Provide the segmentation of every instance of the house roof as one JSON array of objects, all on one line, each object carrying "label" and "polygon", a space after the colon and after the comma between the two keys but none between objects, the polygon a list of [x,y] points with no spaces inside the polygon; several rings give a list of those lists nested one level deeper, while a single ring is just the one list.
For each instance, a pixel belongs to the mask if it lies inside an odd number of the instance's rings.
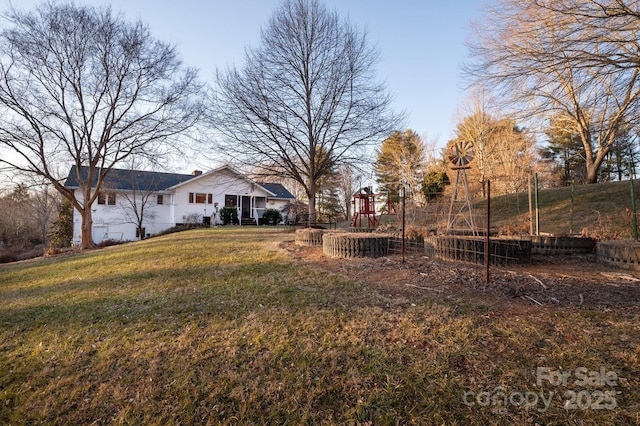
[{"label": "house roof", "polygon": [[[229,166],[223,166],[209,172],[197,175],[155,172],[124,169],[111,169],[105,179],[105,189],[131,190],[150,191],[160,191],[172,189],[189,181],[203,178],[211,174],[226,169],[236,174],[240,177],[250,182],[255,183],[240,172]],[[296,199],[283,185],[276,183],[256,183],[274,196],[274,198],[285,199]],[[65,187],[76,188],[79,186],[77,179],[76,166],[72,166],[70,170],[64,185]],[[88,167],[84,166],[80,169],[84,180],[88,177]],[[93,181],[94,188],[97,178],[97,172],[96,170]]]},{"label": "house roof", "polygon": [[[204,179],[213,174],[219,173],[226,170],[234,174],[240,178],[245,180],[251,183],[256,183],[250,179],[240,172],[234,168],[228,165],[224,165],[222,166],[211,170],[207,172],[196,175],[189,175],[195,180]],[[181,181],[171,186],[166,189],[173,189],[186,183],[186,181]]]},{"label": "house roof", "polygon": [[[111,169],[105,179],[105,188],[113,189],[126,190],[160,191],[197,177],[190,174],[181,174],[143,171],[124,169]],[[64,187],[79,187],[77,180],[76,166],[74,165],[71,169],[65,182]],[[88,167],[84,166],[80,169],[84,180],[88,177]],[[95,187],[98,171],[95,172],[92,186]]]},{"label": "house roof", "polygon": [[[257,185],[262,188],[267,192],[272,194],[273,198],[284,199],[295,199],[295,197],[282,185],[278,183],[271,183],[255,182],[233,167],[228,165],[224,165],[222,166],[202,174],[198,176],[194,176],[194,179],[198,179],[205,178],[210,175],[221,171],[226,170],[251,183]],[[186,182],[180,182],[174,186],[180,186]]]},{"label": "house roof", "polygon": [[273,198],[288,199],[296,199],[282,184],[276,183],[259,183],[259,185],[271,192],[276,196]]}]

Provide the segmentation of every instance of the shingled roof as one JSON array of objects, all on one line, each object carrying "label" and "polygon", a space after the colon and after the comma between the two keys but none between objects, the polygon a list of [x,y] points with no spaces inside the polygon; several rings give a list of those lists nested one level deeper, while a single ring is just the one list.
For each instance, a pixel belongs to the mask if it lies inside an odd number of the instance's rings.
[{"label": "shingled roof", "polygon": [[[123,190],[160,191],[194,178],[195,175],[131,170],[127,169],[111,169],[107,175],[104,182],[105,188]],[[64,185],[71,188],[78,187],[76,166],[72,166]],[[84,166],[81,169],[82,179],[87,179],[88,175],[88,167]],[[97,178],[97,169],[92,180],[94,188]]]},{"label": "shingled roof", "polygon": [[276,183],[259,183],[260,186],[273,193],[276,196],[273,198],[288,199],[296,199],[282,184]]},{"label": "shingled roof", "polygon": [[[203,175],[186,174],[168,173],[122,169],[111,169],[106,176],[104,184],[105,189],[149,191],[162,191]],[[274,194],[274,198],[285,199],[296,199],[283,185],[276,183],[257,183],[268,191]],[[63,186],[76,189],[79,185],[77,179],[76,166],[72,167]],[[82,178],[86,180],[88,176],[88,167],[84,166],[81,168]],[[92,182],[94,188],[97,178],[97,172],[96,170]]]}]

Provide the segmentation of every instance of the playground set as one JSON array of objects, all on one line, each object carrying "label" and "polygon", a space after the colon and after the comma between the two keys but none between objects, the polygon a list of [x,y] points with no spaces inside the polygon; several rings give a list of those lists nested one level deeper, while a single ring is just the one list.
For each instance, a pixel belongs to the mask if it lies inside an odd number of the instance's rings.
[{"label": "playground set", "polygon": [[[373,193],[372,187],[364,187],[354,194],[352,204],[354,207],[354,212],[351,227],[361,229],[376,229],[380,223],[380,217],[383,215],[396,215],[396,209],[394,203],[392,202],[388,193]],[[376,205],[385,199],[383,208],[379,216],[376,210]]]}]

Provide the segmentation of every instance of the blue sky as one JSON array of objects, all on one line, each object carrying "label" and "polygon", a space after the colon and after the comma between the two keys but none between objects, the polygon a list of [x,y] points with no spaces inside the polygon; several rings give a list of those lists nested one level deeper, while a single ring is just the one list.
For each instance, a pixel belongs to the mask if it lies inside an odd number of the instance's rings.
[{"label": "blue sky", "polygon": [[[456,108],[464,99],[464,82],[460,76],[460,66],[467,56],[467,50],[464,44],[469,35],[470,20],[479,17],[484,0],[401,0],[393,2],[386,0],[325,0],[325,4],[356,25],[367,30],[370,43],[376,44],[380,51],[382,60],[378,67],[379,78],[385,81],[395,98],[395,108],[406,111],[409,115],[407,126],[430,141],[435,140],[443,147],[454,134]],[[114,10],[122,12],[129,19],[139,19],[149,25],[153,34],[157,38],[177,45],[185,62],[200,69],[202,78],[210,82],[216,69],[230,65],[241,65],[245,46],[255,46],[259,41],[260,28],[266,24],[280,0],[113,0],[75,0],[76,4],[111,4]],[[34,0],[12,0],[20,9],[28,9],[41,2]],[[9,0],[2,0],[3,11],[9,4]]]}]

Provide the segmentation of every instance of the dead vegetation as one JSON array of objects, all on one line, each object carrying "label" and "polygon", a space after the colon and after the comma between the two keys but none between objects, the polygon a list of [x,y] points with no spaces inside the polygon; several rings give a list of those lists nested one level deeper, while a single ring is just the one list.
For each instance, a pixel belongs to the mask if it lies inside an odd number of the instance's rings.
[{"label": "dead vegetation", "polygon": [[554,256],[534,255],[531,264],[512,265],[506,268],[490,268],[490,282],[484,282],[484,266],[431,258],[422,254],[408,253],[403,264],[401,257],[397,255],[379,259],[362,258],[348,259],[330,259],[323,256],[321,248],[308,247],[300,248],[283,242],[283,248],[300,261],[350,276],[384,292],[401,296],[414,295],[422,291],[428,292],[431,296],[445,300],[454,300],[484,304],[488,306],[508,306],[512,309],[534,307],[553,307],[595,309],[640,309],[640,273],[617,269],[597,262],[595,255],[562,255]]}]

